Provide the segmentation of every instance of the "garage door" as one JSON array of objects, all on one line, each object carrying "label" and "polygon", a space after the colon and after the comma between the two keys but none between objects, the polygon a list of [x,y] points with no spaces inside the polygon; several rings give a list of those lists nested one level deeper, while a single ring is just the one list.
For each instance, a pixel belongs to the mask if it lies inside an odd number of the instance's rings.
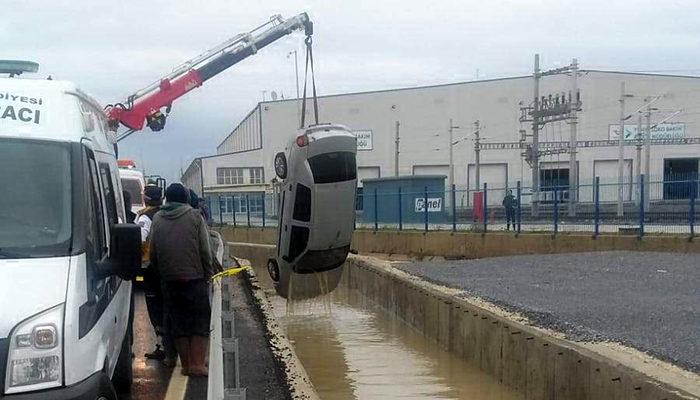
[{"label": "garage door", "polygon": [[414,165],[413,168],[413,175],[440,175],[447,176],[449,172],[449,165]]},{"label": "garage door", "polygon": [[377,167],[359,167],[357,172],[358,176],[358,187],[363,187],[362,180],[365,179],[371,179],[380,177],[380,167],[376,166]]},{"label": "garage door", "polygon": [[[600,177],[600,181],[601,185],[609,184],[614,185],[618,183],[618,160],[595,160],[593,167],[593,177]],[[624,170],[623,181],[625,184],[623,194],[625,201],[631,201],[632,191],[632,159],[627,159],[624,163]],[[617,201],[617,186],[603,186],[600,191],[600,201]],[[582,185],[589,184],[588,182],[581,182]]]}]

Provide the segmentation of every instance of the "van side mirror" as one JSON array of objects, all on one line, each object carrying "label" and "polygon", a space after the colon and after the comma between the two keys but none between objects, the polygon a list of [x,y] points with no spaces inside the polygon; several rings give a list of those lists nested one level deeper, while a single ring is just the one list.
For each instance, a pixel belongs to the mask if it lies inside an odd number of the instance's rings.
[{"label": "van side mirror", "polygon": [[110,255],[108,259],[101,263],[99,270],[105,277],[115,275],[125,280],[131,280],[135,278],[141,267],[141,230],[137,224],[116,224],[111,226],[110,233],[111,238]]}]

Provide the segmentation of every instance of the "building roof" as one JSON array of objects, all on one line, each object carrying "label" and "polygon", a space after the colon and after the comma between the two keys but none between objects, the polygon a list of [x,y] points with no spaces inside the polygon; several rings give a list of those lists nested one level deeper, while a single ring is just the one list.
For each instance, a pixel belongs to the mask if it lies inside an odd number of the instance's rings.
[{"label": "building roof", "polygon": [[[319,99],[347,96],[364,95],[413,90],[422,90],[443,87],[467,85],[521,79],[529,79],[533,75],[516,76],[466,81],[428,85],[392,88],[354,92],[340,93],[318,96]],[[632,72],[590,69],[581,69],[580,72],[585,73],[620,74],[642,76],[650,76],[664,78],[677,78],[700,79],[700,76],[666,74],[642,72]],[[266,104],[276,104],[297,101],[300,99],[283,99],[271,101],[264,101],[258,102],[255,106],[217,146],[217,148],[221,146],[252,113],[259,107]]]}]

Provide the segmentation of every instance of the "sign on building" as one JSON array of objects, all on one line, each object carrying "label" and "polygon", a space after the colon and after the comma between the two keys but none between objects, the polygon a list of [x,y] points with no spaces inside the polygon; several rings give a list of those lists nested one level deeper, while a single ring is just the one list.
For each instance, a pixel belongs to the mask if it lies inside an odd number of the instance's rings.
[{"label": "sign on building", "polygon": [[353,132],[357,139],[357,150],[363,151],[368,150],[373,150],[373,134],[372,130],[358,130]]},{"label": "sign on building", "polygon": [[[684,123],[664,123],[651,128],[651,139],[676,139],[685,138],[686,135]],[[630,125],[624,124],[624,140],[632,140],[637,138],[638,132],[638,125]],[[609,140],[618,140],[619,136],[619,125],[609,125]],[[645,134],[645,126],[642,126],[642,134]]]},{"label": "sign on building", "polygon": [[[428,198],[428,212],[438,212],[442,211],[442,198]],[[425,198],[415,198],[415,212],[425,212]]]}]

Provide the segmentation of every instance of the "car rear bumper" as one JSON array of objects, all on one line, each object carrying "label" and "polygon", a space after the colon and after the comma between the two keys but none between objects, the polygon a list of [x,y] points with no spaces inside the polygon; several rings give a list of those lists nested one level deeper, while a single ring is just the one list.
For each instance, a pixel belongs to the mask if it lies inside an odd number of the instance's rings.
[{"label": "car rear bumper", "polygon": [[301,256],[301,257],[293,266],[293,272],[301,274],[323,272],[337,268],[343,265],[350,249],[350,245],[337,248],[324,250],[309,250]]},{"label": "car rear bumper", "polygon": [[5,400],[96,400],[102,398],[111,400],[116,398],[109,377],[103,372],[99,372],[76,384],[65,387],[34,392],[8,395],[4,396],[0,394],[0,399]]}]

